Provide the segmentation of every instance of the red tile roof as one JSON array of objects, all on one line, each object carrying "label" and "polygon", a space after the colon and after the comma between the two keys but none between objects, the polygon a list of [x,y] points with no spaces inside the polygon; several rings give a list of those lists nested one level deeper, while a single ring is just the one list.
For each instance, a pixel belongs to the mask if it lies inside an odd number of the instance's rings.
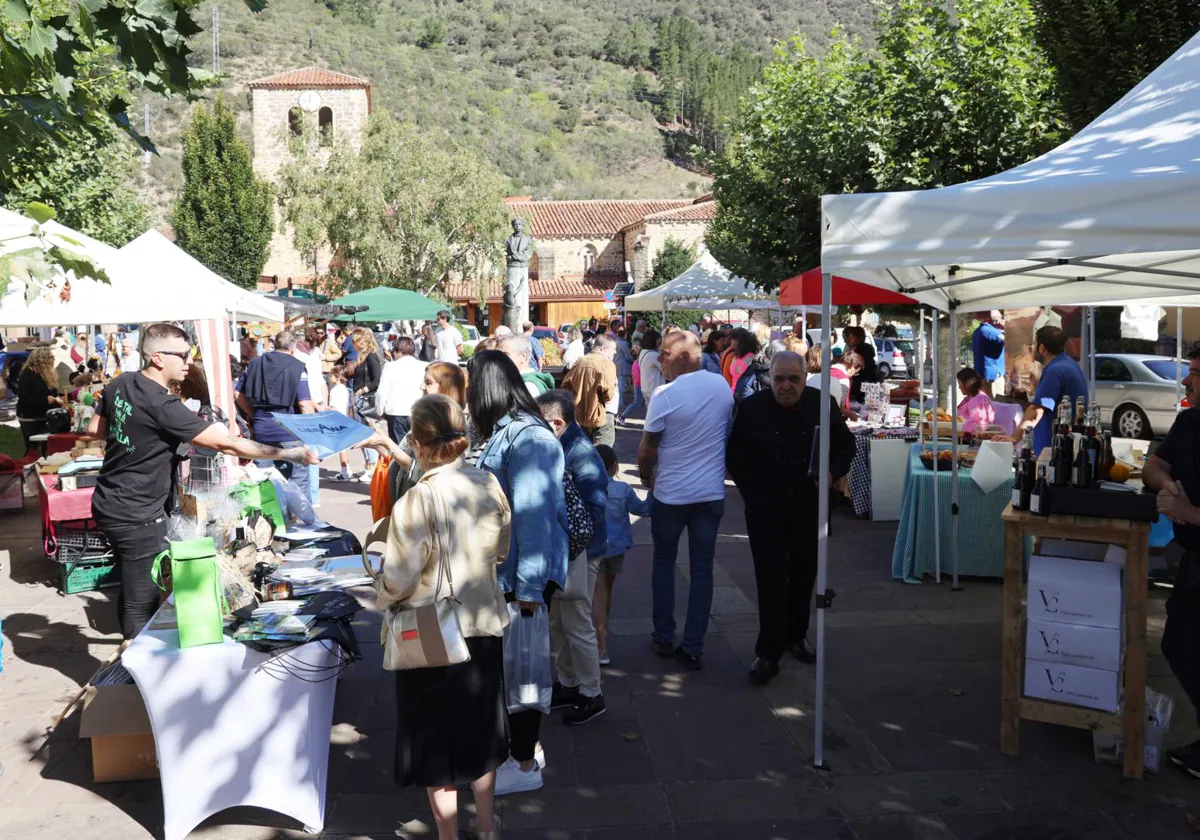
[{"label": "red tile roof", "polygon": [[693,199],[665,199],[661,200],[609,200],[509,201],[511,214],[529,219],[531,226],[530,234],[539,238],[575,238],[610,237],[650,215],[687,208],[693,203]]},{"label": "red tile roof", "polygon": [[371,85],[368,80],[315,67],[307,67],[281,73],[249,82],[248,87],[252,89],[258,88],[267,89],[318,89],[341,88],[364,88],[369,90]]},{"label": "red tile roof", "polygon": [[645,219],[646,222],[673,222],[712,221],[717,215],[717,205],[715,201],[709,200],[703,200],[679,209],[668,210],[648,215]]},{"label": "red tile roof", "polygon": [[[590,275],[566,275],[552,280],[542,281],[535,279],[530,280],[530,303],[577,300],[602,300],[605,292],[612,289],[623,278],[619,275],[594,274]],[[447,295],[457,302],[474,302],[478,300],[479,291],[477,281],[452,282],[447,289]],[[487,302],[500,304],[503,294],[503,281],[494,278],[487,285]]]}]

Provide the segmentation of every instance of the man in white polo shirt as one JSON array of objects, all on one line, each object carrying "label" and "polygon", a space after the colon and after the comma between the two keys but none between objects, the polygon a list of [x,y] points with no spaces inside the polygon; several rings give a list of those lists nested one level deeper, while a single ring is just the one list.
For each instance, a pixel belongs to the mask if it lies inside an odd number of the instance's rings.
[{"label": "man in white polo shirt", "polygon": [[453,322],[451,312],[443,310],[438,313],[436,318],[437,360],[454,364],[458,364],[460,358],[463,339],[457,327]]},{"label": "man in white polo shirt", "polygon": [[[659,361],[668,383],[656,390],[650,401],[638,454],[638,467],[644,485],[652,489],[651,522],[654,547],[652,575],[653,624],[652,647],[659,656],[676,657],[687,669],[698,670],[713,597],[713,567],[717,532],[724,508],[726,442],[732,421],[733,397],[725,378],[701,369],[701,344],[695,334],[680,329],[663,338]],[[690,581],[687,614],[682,642],[676,646],[674,613],[675,589],[674,572],[680,539],[685,529],[688,533]]]}]

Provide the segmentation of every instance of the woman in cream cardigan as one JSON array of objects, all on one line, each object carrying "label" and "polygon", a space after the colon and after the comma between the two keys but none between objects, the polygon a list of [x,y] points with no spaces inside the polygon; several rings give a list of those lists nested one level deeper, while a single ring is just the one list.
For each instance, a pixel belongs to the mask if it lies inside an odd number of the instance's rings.
[{"label": "woman in cream cardigan", "polygon": [[505,600],[497,581],[496,566],[508,557],[510,540],[510,507],[498,481],[488,472],[466,465],[461,456],[468,446],[463,410],[448,396],[433,393],[418,400],[412,407],[410,439],[424,475],[394,506],[385,551],[378,604],[381,610],[400,604],[417,606],[432,602],[437,590],[440,550],[447,555],[460,621],[471,657],[467,662],[446,667],[397,671],[397,737],[395,779],[402,786],[426,786],[440,840],[457,839],[457,785],[470,784],[475,798],[477,836],[483,840],[498,838],[492,813],[496,770],[508,757],[503,681],[503,632],[509,620]]}]

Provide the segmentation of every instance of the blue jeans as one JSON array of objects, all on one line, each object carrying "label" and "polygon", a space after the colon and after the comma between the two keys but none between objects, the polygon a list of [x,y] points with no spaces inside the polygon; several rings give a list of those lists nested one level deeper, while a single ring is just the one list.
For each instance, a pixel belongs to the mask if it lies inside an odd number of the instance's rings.
[{"label": "blue jeans", "polygon": [[[259,466],[265,468],[276,467],[286,481],[292,481],[297,485],[304,496],[311,498],[310,484],[311,476],[309,465],[299,465],[284,461],[257,460],[255,463]],[[285,449],[303,446],[302,442],[296,439],[273,444],[269,444]]]},{"label": "blue jeans", "polygon": [[644,408],[647,404],[645,400],[644,395],[640,387],[634,387],[633,391],[634,395],[633,402],[623,407],[620,412],[620,417],[626,417],[640,407]]},{"label": "blue jeans", "polygon": [[665,504],[650,496],[651,529],[653,541],[652,592],[653,635],[658,641],[674,642],[676,624],[674,616],[675,596],[674,574],[680,539],[686,527],[689,539],[689,564],[690,580],[687,614],[681,648],[690,655],[701,655],[713,598],[713,569],[716,539],[724,508],[724,500],[678,505]]},{"label": "blue jeans", "polygon": [[632,374],[628,375],[618,375],[618,416],[622,415],[623,411],[631,404],[634,388],[632,380]]}]

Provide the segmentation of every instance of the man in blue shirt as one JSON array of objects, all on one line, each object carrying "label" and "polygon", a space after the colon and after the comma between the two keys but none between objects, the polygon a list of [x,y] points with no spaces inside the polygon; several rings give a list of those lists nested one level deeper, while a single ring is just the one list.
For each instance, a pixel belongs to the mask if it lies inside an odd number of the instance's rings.
[{"label": "man in blue shirt", "polygon": [[[254,358],[247,367],[240,382],[235,386],[237,405],[251,421],[253,437],[255,441],[285,448],[303,446],[301,442],[273,418],[273,413],[293,414],[316,412],[308,384],[306,365],[291,354],[296,341],[294,333],[285,329],[275,337],[275,351]],[[309,471],[305,468],[293,469],[294,464],[281,460],[258,462],[260,466],[275,466],[287,480],[295,481],[305,497],[310,496]]]},{"label": "man in blue shirt", "polygon": [[998,310],[992,310],[985,314],[981,313],[980,322],[972,337],[973,367],[985,383],[984,390],[989,396],[993,396],[993,383],[998,379],[1002,379],[1006,372],[1004,322],[1002,312]]},{"label": "man in blue shirt", "polygon": [[528,321],[523,324],[523,333],[529,342],[531,351],[530,360],[530,366],[532,370],[536,372],[540,371],[545,352],[539,340],[534,335],[535,324],[531,321]]},{"label": "man in blue shirt", "polygon": [[1087,385],[1079,365],[1065,351],[1066,335],[1059,327],[1043,326],[1035,335],[1036,357],[1043,366],[1043,371],[1034,396],[1014,434],[1009,440],[1019,444],[1026,428],[1033,428],[1034,457],[1051,445],[1053,424],[1057,407],[1063,397],[1068,396],[1073,410],[1078,398],[1082,397],[1087,401]]}]

